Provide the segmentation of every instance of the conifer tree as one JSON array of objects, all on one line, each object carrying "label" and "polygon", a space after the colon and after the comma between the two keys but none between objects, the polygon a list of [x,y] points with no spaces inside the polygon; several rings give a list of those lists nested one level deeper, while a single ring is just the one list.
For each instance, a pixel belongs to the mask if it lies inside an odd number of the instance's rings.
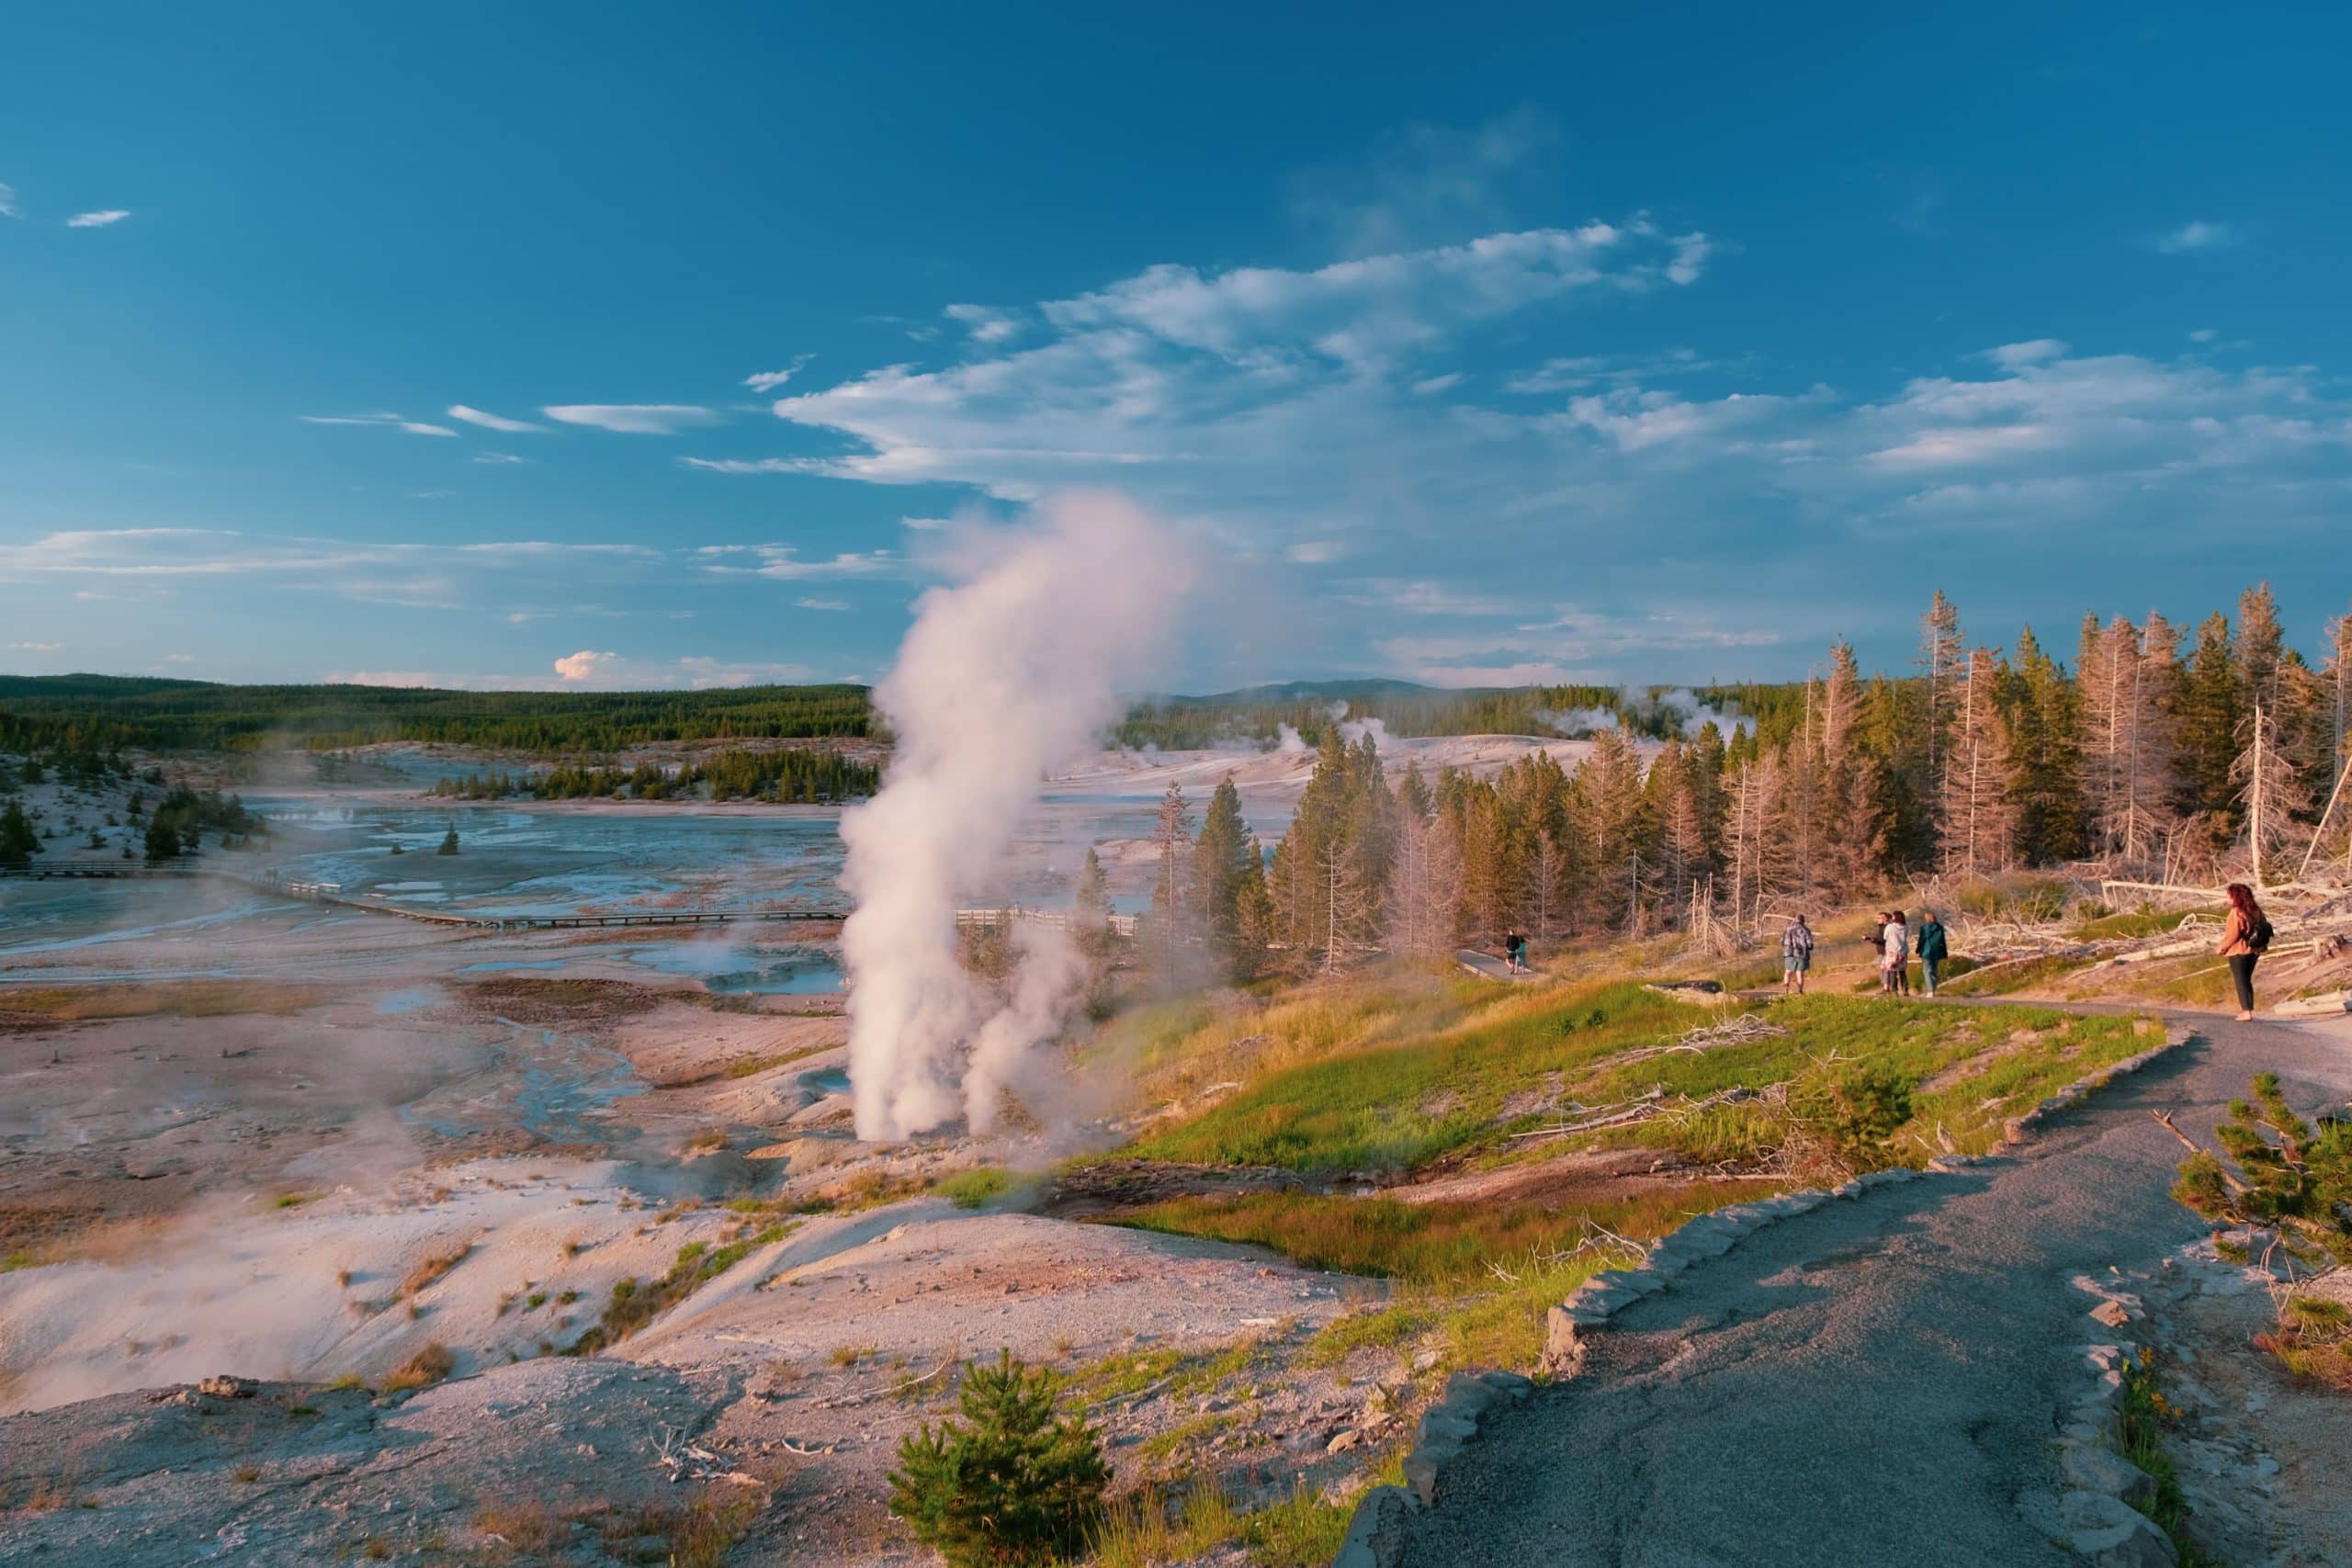
[{"label": "conifer tree", "polygon": [[38,850],[40,840],[19,801],[12,799],[0,813],[0,865],[20,868],[29,863],[30,856]]},{"label": "conifer tree", "polygon": [[1096,849],[1091,845],[1086,852],[1075,886],[1073,900],[1076,918],[1081,928],[1090,931],[1107,929],[1112,909],[1106,876]]},{"label": "conifer tree", "polygon": [[1213,794],[1193,852],[1190,882],[1193,927],[1229,973],[1241,966],[1240,905],[1245,886],[1259,876],[1260,848],[1245,824],[1234,779],[1227,773]]},{"label": "conifer tree", "polygon": [[[1961,703],[1961,685],[1967,676],[1963,638],[1956,607],[1938,589],[1922,621],[1921,651],[1918,660],[1924,683],[1924,795],[1929,803],[1939,803],[1946,799],[1946,739],[1958,716]],[[1929,827],[1931,834],[1937,826],[1931,805]]]},{"label": "conifer tree", "polygon": [[1589,866],[1592,923],[1598,927],[1640,929],[1644,890],[1654,883],[1657,862],[1643,791],[1643,767],[1631,744],[1620,731],[1606,730],[1594,737],[1591,750],[1574,779],[1569,808]]},{"label": "conifer tree", "polygon": [[2281,707],[2278,685],[2284,651],[2284,638],[2270,585],[2265,581],[2245,591],[2239,601],[2238,629],[2233,651],[2241,690],[2247,704],[2263,704],[2276,721]]},{"label": "conifer tree", "polygon": [[2207,817],[2216,823],[2234,821],[2236,790],[2231,776],[2242,747],[2245,682],[2233,649],[2228,618],[2217,612],[2199,625],[2195,647],[2181,675],[2176,704],[2179,761],[2179,807],[2185,815]]},{"label": "conifer tree", "polygon": [[2009,726],[2017,771],[2014,800],[2019,854],[2029,863],[2051,863],[2074,859],[2084,853],[2082,782],[2076,761],[2079,750],[2079,709],[2074,686],[2028,627],[2021,632],[2010,681]]},{"label": "conifer tree", "polygon": [[1948,869],[1973,877],[2007,868],[2011,863],[2016,770],[2007,722],[1999,696],[2000,674],[1991,651],[1979,648],[1970,655],[1961,690],[1945,777],[1943,861]]},{"label": "conifer tree", "polygon": [[1180,784],[1171,780],[1157,812],[1152,834],[1157,867],[1147,922],[1148,952],[1163,976],[1173,975],[1180,965],[1179,954],[1193,934],[1187,874],[1193,823],[1191,808]]}]

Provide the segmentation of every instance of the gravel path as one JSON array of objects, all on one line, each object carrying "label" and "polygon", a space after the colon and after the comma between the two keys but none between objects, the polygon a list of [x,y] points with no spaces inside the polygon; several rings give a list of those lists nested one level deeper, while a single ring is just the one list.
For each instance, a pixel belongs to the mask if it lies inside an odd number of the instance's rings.
[{"label": "gravel path", "polygon": [[2184,1129],[2207,1139],[2222,1106],[2264,1067],[2279,1071],[2291,1101],[2306,1111],[2352,1096],[2352,1034],[2341,1025],[2237,1024],[2198,1015],[2188,1043],[2051,1123],[2017,1155],[1956,1175],[1884,1187],[1765,1228],[1611,1320],[1579,1377],[1492,1415],[1442,1482],[1435,1506],[1412,1519],[1400,1562],[1426,1565],[1485,1562],[1623,1565],[2062,1563],[2075,1560],[2053,1540],[2058,1414],[2089,1387],[2076,1347],[2106,1337],[2086,1314],[2094,1302],[2069,1282],[2121,1265],[2149,1266],[2202,1229],[2166,1192],[2180,1149],[2147,1112],[2174,1108]]}]

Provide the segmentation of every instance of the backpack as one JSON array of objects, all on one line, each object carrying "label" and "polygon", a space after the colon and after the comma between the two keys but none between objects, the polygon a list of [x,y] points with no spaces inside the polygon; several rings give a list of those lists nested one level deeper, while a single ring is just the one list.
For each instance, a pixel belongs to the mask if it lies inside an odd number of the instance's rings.
[{"label": "backpack", "polygon": [[2257,911],[2246,924],[2246,928],[2242,940],[2252,953],[2258,955],[2266,952],[2274,940],[2275,931],[2267,916]]}]

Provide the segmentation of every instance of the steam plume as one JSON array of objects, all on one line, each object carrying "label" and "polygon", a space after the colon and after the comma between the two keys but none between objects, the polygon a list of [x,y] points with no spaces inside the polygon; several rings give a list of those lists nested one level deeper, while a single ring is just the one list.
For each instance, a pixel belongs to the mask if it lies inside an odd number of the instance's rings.
[{"label": "steam plume", "polygon": [[[1076,760],[1121,713],[1121,693],[1143,684],[1169,643],[1191,566],[1170,533],[1122,497],[1089,492],[1046,502],[1034,526],[968,564],[962,582],[925,593],[894,669],[875,692],[876,705],[896,736],[896,752],[877,796],[843,816],[844,886],[857,905],[842,935],[848,976],[853,1096],[858,1135],[870,1139],[907,1137],[967,1112],[976,1131],[993,1125],[999,1091],[1022,1081],[1021,1057],[1057,1030],[1077,987],[1074,967],[1047,947],[1024,942],[1012,1002],[1000,1007],[959,963],[955,914],[960,899],[988,886],[1046,774]],[[980,1047],[967,1084],[967,1048]]]}]

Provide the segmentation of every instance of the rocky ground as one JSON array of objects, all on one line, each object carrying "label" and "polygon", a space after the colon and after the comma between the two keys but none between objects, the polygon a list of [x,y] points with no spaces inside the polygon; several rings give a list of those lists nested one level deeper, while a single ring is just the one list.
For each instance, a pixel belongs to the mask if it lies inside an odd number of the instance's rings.
[{"label": "rocky ground", "polygon": [[[946,1137],[887,1147],[859,1144],[849,1126],[843,1022],[834,996],[723,996],[643,963],[644,933],[473,933],[268,902],[207,881],[23,886],[0,1010],[0,1560],[306,1562],[343,1558],[666,1562],[683,1540],[741,1540],[741,1560],[904,1561],[911,1548],[881,1507],[899,1437],[953,1406],[960,1359],[1008,1349],[1072,1373],[1125,1477],[1207,1470],[1272,1497],[1301,1472],[1339,1477],[1353,1467],[1326,1451],[1342,1432],[1396,1428],[1379,1370],[1288,1366],[1314,1332],[1379,1287],[1288,1265],[1253,1249],[1082,1223],[1085,1203],[1049,1204],[1031,1182],[967,1209],[925,1189],[971,1167],[1042,1168],[1053,1150]],[[662,1281],[684,1268],[690,1282],[632,1333],[605,1326],[616,1285]]]}]

